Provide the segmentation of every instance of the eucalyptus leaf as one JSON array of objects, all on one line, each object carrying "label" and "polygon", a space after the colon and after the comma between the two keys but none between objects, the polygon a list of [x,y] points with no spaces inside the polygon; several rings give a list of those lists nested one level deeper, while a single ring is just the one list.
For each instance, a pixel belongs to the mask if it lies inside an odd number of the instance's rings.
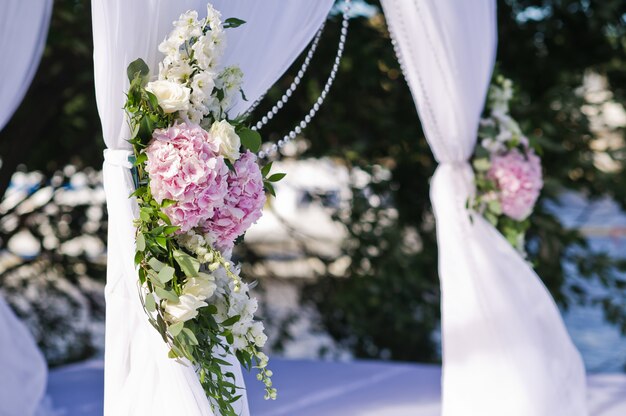
[{"label": "eucalyptus leaf", "polygon": [[153,270],[157,272],[160,272],[161,270],[165,265],[164,263],[153,257],[148,260],[148,263]]},{"label": "eucalyptus leaf", "polygon": [[175,269],[170,266],[166,265],[165,264],[161,270],[160,270],[158,274],[158,278],[162,283],[166,283],[172,280],[174,276],[175,270]]},{"label": "eucalyptus leaf", "polygon": [[141,233],[137,235],[136,242],[136,250],[140,252],[142,252],[144,251],[146,247],[145,238],[143,234]]},{"label": "eucalyptus leaf", "polygon": [[146,309],[150,312],[154,312],[156,309],[156,303],[154,298],[152,294],[150,293],[149,292],[146,296],[145,301],[145,305]]},{"label": "eucalyptus leaf", "polygon": [[155,292],[159,298],[167,300],[175,303],[179,302],[179,298],[173,291],[169,291],[165,289],[159,287],[155,287]]},{"label": "eucalyptus leaf", "polygon": [[180,334],[184,327],[184,322],[180,322],[173,324],[169,325],[168,330],[168,331],[171,335],[175,337]]},{"label": "eucalyptus leaf", "polygon": [[184,274],[188,277],[197,277],[200,267],[200,262],[195,258],[180,250],[174,250],[173,255],[175,260],[178,264]]}]

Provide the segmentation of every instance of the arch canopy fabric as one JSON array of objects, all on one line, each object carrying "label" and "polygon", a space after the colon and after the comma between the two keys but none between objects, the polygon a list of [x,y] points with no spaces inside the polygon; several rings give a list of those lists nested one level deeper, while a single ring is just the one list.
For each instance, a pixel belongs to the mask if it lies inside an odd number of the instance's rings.
[{"label": "arch canopy fabric", "polygon": [[[202,416],[212,415],[207,399],[193,369],[167,358],[167,347],[158,334],[149,324],[144,314],[137,291],[137,277],[133,261],[135,234],[133,219],[137,217],[137,203],[128,197],[134,188],[128,160],[131,147],[127,140],[130,136],[123,109],[128,82],[125,67],[134,60],[140,57],[155,71],[161,58],[157,49],[158,45],[172,29],[171,22],[186,10],[197,10],[201,16],[206,16],[207,0],[92,0],[96,94],[106,147],[103,173],[109,219],[107,284],[105,292],[107,303],[105,365],[105,415],[129,415],[138,414]],[[293,62],[310,41],[329,13],[334,0],[298,1],[272,0],[212,0],[213,6],[221,12],[223,19],[234,17],[247,21],[244,25],[228,31],[225,64],[239,64],[244,73],[243,89],[249,101],[239,101],[231,111],[231,116],[242,113],[275,82]],[[236,407],[239,414],[249,415],[245,392]],[[240,367],[231,356],[238,384],[243,385]]]},{"label": "arch canopy fabric", "polygon": [[[3,0],[0,4],[0,57],[0,106],[0,131],[4,128],[21,102],[29,87],[37,69],[44,48],[52,10],[52,0],[29,1],[19,0]],[[47,379],[47,367],[46,362],[29,331],[19,320],[0,295],[0,369],[2,376],[0,380],[0,415],[12,416],[31,415],[38,409],[44,396]]]},{"label": "arch canopy fabric", "polygon": [[431,198],[437,223],[441,292],[443,360],[442,411],[444,416],[515,416],[586,415],[585,371],[580,355],[571,341],[555,303],[537,275],[498,231],[479,215],[474,215],[471,222],[465,203],[475,190],[473,172],[468,161],[476,144],[478,125],[495,61],[497,33],[495,0],[456,1],[452,0],[382,0],[384,11],[429,144],[439,164],[431,183]]}]

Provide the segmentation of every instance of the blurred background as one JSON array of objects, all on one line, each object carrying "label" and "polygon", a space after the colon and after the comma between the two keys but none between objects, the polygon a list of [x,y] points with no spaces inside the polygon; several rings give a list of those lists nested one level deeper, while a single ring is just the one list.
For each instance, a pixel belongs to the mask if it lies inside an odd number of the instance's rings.
[{"label": "blurred background", "polygon": [[[423,135],[413,102],[396,60],[378,1],[356,1],[344,58],[330,96],[304,134],[287,147],[275,170],[289,174],[277,187],[277,198],[269,201],[264,218],[251,229],[235,255],[243,262],[245,276],[260,283],[256,289],[270,334],[270,353],[295,358],[371,359],[440,362],[439,295],[435,225],[427,192],[435,164]],[[622,0],[507,0],[498,2],[499,39],[497,72],[513,80],[517,89],[512,111],[526,133],[541,142],[546,185],[532,221],[527,247],[530,259],[562,310],[570,332],[591,372],[618,372],[626,370],[626,152],[626,3]],[[107,219],[101,176],[103,141],[94,97],[90,5],[88,0],[56,0],[47,45],[39,70],[21,107],[0,135],[0,292],[32,331],[52,367],[102,355],[104,335],[104,297]],[[339,36],[339,17],[336,12],[327,25],[311,67],[289,105],[262,130],[266,140],[276,141],[295,126],[317,99],[330,72]],[[300,66],[301,60],[274,87],[250,117],[255,123],[282,95]]]}]

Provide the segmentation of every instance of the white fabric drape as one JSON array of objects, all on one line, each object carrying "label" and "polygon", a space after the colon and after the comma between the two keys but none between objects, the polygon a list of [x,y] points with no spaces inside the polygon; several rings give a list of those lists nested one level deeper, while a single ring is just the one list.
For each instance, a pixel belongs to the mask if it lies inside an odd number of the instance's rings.
[{"label": "white fabric drape", "polygon": [[3,0],[0,4],[0,51],[2,58],[0,62],[0,128],[1,131],[13,114],[22,100],[36,72],[44,47],[49,25],[53,2],[49,0],[26,1],[20,0]]},{"label": "white fabric drape", "polygon": [[580,356],[569,338],[556,305],[537,275],[497,231],[481,217],[474,215],[473,224],[464,205],[474,189],[472,170],[468,162],[475,146],[478,125],[494,63],[497,37],[495,0],[381,0],[387,21],[395,39],[406,77],[414,98],[425,134],[439,165],[431,184],[431,198],[437,222],[441,292],[443,358],[442,409],[444,416],[522,416],[585,415],[585,372]]},{"label": "white fabric drape", "polygon": [[[52,9],[52,0],[29,1],[17,0],[3,0],[0,4],[0,56],[4,57],[0,61],[0,131],[6,125],[22,100],[30,84],[38,66],[45,43]],[[18,319],[0,295],[0,369],[2,376],[0,380],[0,416],[29,416],[36,413],[44,396],[47,379],[47,365],[32,336],[28,330]]]},{"label": "white fabric drape", "polygon": [[[136,282],[137,276],[133,263],[134,247],[134,229],[131,222],[137,215],[137,204],[128,198],[133,188],[127,158],[130,153],[128,126],[122,109],[127,88],[126,67],[134,59],[142,57],[154,71],[160,58],[156,47],[171,29],[171,23],[184,11],[195,8],[201,15],[206,14],[206,1],[198,0],[92,0],[96,94],[107,151],[103,171],[109,217],[108,264],[106,293],[107,309],[105,363],[105,415],[123,416],[139,414],[201,416],[212,415],[208,402],[193,370],[167,358],[167,349],[157,332],[149,325],[139,302]],[[249,101],[236,103],[230,115],[241,113],[278,79],[312,38],[332,6],[333,0],[304,1],[264,0],[213,0],[212,4],[221,12],[223,18],[235,17],[248,21],[245,25],[228,31],[228,44],[225,58],[226,64],[238,63],[244,72],[244,89]],[[238,406],[240,414],[249,415],[245,393]],[[235,367],[239,386],[244,384],[238,363]]]}]

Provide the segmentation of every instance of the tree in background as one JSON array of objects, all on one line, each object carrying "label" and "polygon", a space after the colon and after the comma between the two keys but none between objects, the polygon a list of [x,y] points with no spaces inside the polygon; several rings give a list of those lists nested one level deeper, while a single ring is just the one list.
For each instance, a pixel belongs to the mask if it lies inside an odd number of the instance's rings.
[{"label": "tree in background", "polygon": [[[400,71],[377,0],[368,1],[379,12],[352,20],[344,61],[329,97],[304,136],[309,148],[302,157],[331,157],[339,163],[371,173],[372,180],[365,190],[355,182],[351,209],[333,212],[337,220],[345,223],[349,235],[341,253],[352,260],[342,276],[322,272],[317,282],[304,289],[305,299],[318,308],[321,317],[319,326],[358,356],[427,361],[438,360],[436,336],[439,318],[439,291],[435,227],[428,195],[430,178],[436,166],[422,133],[412,98]],[[625,157],[623,128],[610,127],[608,142],[590,123],[607,101],[626,103],[626,4],[620,0],[507,0],[498,2],[499,44],[497,70],[514,81],[519,91],[511,110],[526,132],[537,138],[543,146],[546,185],[529,231],[528,251],[540,275],[561,307],[574,303],[602,303],[608,319],[626,329],[625,282],[618,272],[626,266],[621,261],[593,251],[578,231],[565,228],[547,207],[549,202],[557,202],[563,190],[573,190],[591,198],[609,196],[626,208],[626,176],[622,170]],[[89,2],[85,0],[56,0],[45,56],[29,93],[9,126],[0,135],[0,153],[4,162],[0,174],[0,194],[19,162],[31,169],[40,169],[49,175],[67,163],[99,167],[103,147],[94,96]],[[337,18],[328,23],[319,49],[303,84],[285,109],[268,126],[277,139],[300,119],[319,95],[332,64],[339,28]],[[293,78],[293,69],[274,87],[252,117],[256,119],[277,101]],[[607,92],[591,101],[582,87],[588,75],[597,74],[607,83]],[[568,277],[574,273],[602,284],[608,291],[593,294]]]}]

